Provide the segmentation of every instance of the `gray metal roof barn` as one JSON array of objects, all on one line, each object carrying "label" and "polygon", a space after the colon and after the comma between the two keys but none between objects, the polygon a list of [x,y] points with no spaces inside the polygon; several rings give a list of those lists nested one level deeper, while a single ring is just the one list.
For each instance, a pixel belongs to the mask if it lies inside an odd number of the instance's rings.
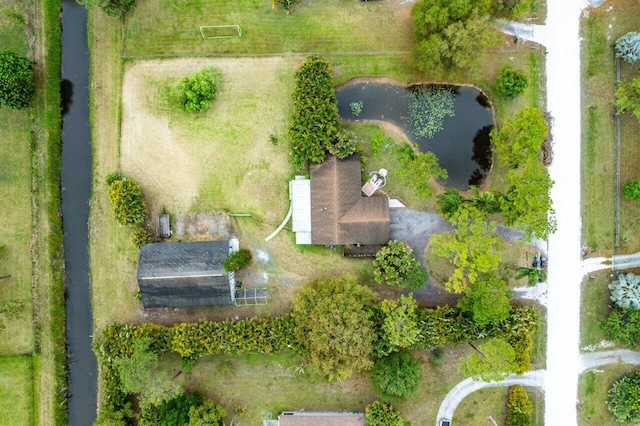
[{"label": "gray metal roof barn", "polygon": [[235,291],[234,280],[223,269],[223,265],[231,250],[231,244],[229,240],[217,241],[164,243],[155,243],[142,246],[140,252],[137,277],[144,308],[200,306],[223,305],[232,304]]}]

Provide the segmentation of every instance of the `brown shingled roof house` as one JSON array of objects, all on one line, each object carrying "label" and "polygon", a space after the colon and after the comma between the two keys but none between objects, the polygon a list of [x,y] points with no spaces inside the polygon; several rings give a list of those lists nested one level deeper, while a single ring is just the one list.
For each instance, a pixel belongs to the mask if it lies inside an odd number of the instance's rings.
[{"label": "brown shingled roof house", "polygon": [[[359,155],[353,155],[341,161],[334,156],[327,156],[323,163],[310,165],[310,196],[307,200],[310,217],[310,239],[306,244],[333,244],[337,245],[358,244],[367,245],[386,244],[389,240],[390,219],[389,210],[389,200],[387,196],[371,197],[361,196],[362,181]],[[297,201],[297,197],[292,196],[294,215],[294,232],[304,232],[309,230],[297,230],[295,224],[295,213],[302,210],[299,205],[302,201]],[[299,238],[298,243],[303,243]],[[303,200],[305,196],[298,199]]]}]

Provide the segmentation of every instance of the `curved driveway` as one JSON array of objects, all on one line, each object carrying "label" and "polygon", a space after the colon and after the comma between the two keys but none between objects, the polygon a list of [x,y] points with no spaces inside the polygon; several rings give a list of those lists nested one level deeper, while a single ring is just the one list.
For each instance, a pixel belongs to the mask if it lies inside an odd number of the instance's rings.
[{"label": "curved driveway", "polygon": [[544,388],[545,370],[534,370],[521,375],[512,375],[499,382],[495,382],[475,381],[470,378],[464,380],[457,384],[454,388],[449,391],[439,409],[437,419],[446,418],[451,420],[458,405],[465,397],[477,390],[486,388],[518,385],[533,387],[539,387]]}]

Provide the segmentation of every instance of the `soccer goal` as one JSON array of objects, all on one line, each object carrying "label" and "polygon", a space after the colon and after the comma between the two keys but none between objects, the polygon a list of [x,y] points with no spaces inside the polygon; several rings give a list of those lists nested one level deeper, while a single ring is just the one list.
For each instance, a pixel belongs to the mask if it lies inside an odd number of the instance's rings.
[{"label": "soccer goal", "polygon": [[240,25],[217,25],[215,26],[200,26],[200,31],[203,39],[217,39],[241,37],[242,35],[242,30]]}]

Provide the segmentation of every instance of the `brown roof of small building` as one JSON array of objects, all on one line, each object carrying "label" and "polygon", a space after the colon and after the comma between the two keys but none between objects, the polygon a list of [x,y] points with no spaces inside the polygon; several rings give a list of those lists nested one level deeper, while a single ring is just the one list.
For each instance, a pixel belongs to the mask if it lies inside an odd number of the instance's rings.
[{"label": "brown roof of small building", "polygon": [[279,416],[279,426],[365,426],[364,415],[360,413],[292,413],[286,414],[284,413]]},{"label": "brown roof of small building", "polygon": [[389,202],[387,197],[361,197],[361,178],[360,159],[359,155],[353,155],[341,161],[334,156],[327,156],[323,163],[310,165],[311,193],[311,216],[312,244],[386,244],[389,239]]}]

